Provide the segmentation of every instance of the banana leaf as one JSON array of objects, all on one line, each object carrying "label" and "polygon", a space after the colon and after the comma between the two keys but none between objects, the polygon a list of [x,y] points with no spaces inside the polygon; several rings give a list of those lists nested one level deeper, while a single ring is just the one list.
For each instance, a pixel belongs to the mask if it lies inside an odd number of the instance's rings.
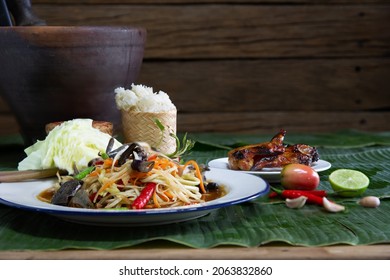
[{"label": "banana leaf", "polygon": [[[286,144],[303,143],[318,147],[327,147],[350,148],[363,147],[377,145],[390,145],[390,132],[381,132],[375,133],[352,130],[346,130],[335,133],[313,133],[309,134],[289,133],[287,131],[284,141]],[[200,144],[217,148],[227,149],[240,146],[270,141],[274,135],[234,134],[221,134],[200,133],[196,134],[189,134],[189,138],[196,140]]]},{"label": "banana leaf", "polygon": [[[82,225],[64,221],[45,214],[26,211],[0,205],[0,250],[58,250],[75,248],[86,249],[111,249],[131,247],[136,245],[173,244],[197,248],[209,248],[224,245],[251,247],[277,242],[301,246],[320,246],[340,244],[360,245],[386,243],[390,242],[390,159],[389,133],[374,133],[342,132],[333,134],[319,135],[292,135],[290,140],[305,143],[318,144],[321,158],[332,163],[332,168],[320,173],[321,181],[319,188],[332,192],[327,178],[333,170],[340,168],[351,168],[363,171],[370,177],[370,186],[364,195],[373,195],[382,197],[381,204],[378,208],[363,208],[356,203],[356,199],[334,197],[330,198],[347,206],[346,212],[330,213],[315,205],[307,205],[300,209],[288,209],[281,200],[269,200],[266,196],[241,204],[223,208],[212,212],[206,216],[190,221],[167,225],[127,228],[117,228]],[[254,139],[269,140],[269,135],[255,135],[249,136],[233,135],[229,138],[225,135],[204,134],[187,136],[198,141],[191,153],[183,159],[190,158],[205,163],[212,159],[226,156],[226,149],[239,143],[255,143]],[[18,145],[11,145],[8,138],[7,143],[1,147],[0,168],[5,169],[15,168],[17,161],[22,155],[22,148]],[[340,137],[344,139],[342,146]],[[273,187],[280,187],[276,183]]]}]

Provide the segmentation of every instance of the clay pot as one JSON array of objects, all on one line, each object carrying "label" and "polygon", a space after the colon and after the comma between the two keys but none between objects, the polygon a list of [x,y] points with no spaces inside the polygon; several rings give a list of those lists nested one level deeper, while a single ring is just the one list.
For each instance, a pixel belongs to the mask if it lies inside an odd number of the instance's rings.
[{"label": "clay pot", "polygon": [[0,93],[10,106],[19,124],[26,144],[31,144],[37,140],[45,139],[45,125],[50,122],[70,120],[76,118],[89,118],[99,121],[108,121],[114,123],[114,131],[120,131],[121,124],[119,111],[116,107],[114,89],[120,86],[126,88],[136,82],[142,63],[146,38],[146,32],[143,28],[121,27],[96,27],[17,26],[13,27],[0,27]]}]

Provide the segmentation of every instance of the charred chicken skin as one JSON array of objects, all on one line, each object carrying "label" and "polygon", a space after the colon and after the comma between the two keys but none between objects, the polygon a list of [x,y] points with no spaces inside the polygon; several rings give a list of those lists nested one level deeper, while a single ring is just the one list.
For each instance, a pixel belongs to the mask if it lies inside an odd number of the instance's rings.
[{"label": "charred chicken skin", "polygon": [[282,167],[285,165],[292,163],[297,163],[309,165],[319,160],[319,155],[317,149],[308,145],[304,144],[285,145],[283,142],[286,132],[285,130],[282,130],[272,138],[270,142],[266,142],[262,143],[244,146],[233,149],[228,152],[228,161],[230,169],[249,171],[258,171],[264,168],[271,168]]}]

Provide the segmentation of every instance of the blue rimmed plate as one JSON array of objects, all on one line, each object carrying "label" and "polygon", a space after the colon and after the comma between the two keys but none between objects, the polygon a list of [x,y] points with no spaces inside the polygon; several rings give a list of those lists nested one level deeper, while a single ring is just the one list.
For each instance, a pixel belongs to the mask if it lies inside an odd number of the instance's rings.
[{"label": "blue rimmed plate", "polygon": [[[275,183],[280,182],[281,176],[281,172],[282,168],[265,168],[259,171],[251,171],[231,170],[229,167],[228,160],[228,157],[220,158],[212,160],[207,165],[211,168],[217,168],[223,170],[229,170],[237,173],[238,174],[250,174],[258,176],[271,183]],[[311,165],[311,166],[315,171],[319,172],[324,171],[330,168],[332,164],[327,161],[323,160],[319,160]]]},{"label": "blue rimmed plate", "polygon": [[220,198],[200,204],[170,208],[131,210],[111,210],[81,209],[54,205],[40,201],[36,196],[43,191],[53,185],[55,179],[30,181],[11,183],[0,183],[0,203],[13,207],[25,210],[36,211],[52,215],[65,220],[73,222],[92,225],[109,226],[143,226],[165,224],[180,222],[198,218],[220,208],[229,206],[249,201],[268,193],[270,187],[262,178],[248,174],[234,172],[229,170],[215,169],[212,168],[204,174],[207,179],[224,186],[227,194]]}]

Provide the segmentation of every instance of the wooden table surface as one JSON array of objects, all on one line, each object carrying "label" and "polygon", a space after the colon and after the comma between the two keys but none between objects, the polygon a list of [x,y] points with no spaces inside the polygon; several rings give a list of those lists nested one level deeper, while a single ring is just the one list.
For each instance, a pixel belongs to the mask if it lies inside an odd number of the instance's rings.
[{"label": "wooden table surface", "polygon": [[80,259],[87,260],[95,260],[102,259],[106,260],[113,259],[142,259],[146,260],[155,259],[162,259],[166,260],[179,259],[191,260],[210,259],[236,259],[291,260],[357,260],[390,259],[390,245],[376,245],[354,246],[345,245],[341,246],[309,247],[299,247],[280,245],[267,245],[254,248],[232,247],[219,247],[208,249],[195,249],[184,247],[176,247],[174,244],[172,247],[162,248],[143,248],[141,247],[128,249],[108,250],[74,250],[52,251],[4,251],[0,252],[0,259],[17,260],[25,260],[29,259],[44,260],[76,260]]}]

